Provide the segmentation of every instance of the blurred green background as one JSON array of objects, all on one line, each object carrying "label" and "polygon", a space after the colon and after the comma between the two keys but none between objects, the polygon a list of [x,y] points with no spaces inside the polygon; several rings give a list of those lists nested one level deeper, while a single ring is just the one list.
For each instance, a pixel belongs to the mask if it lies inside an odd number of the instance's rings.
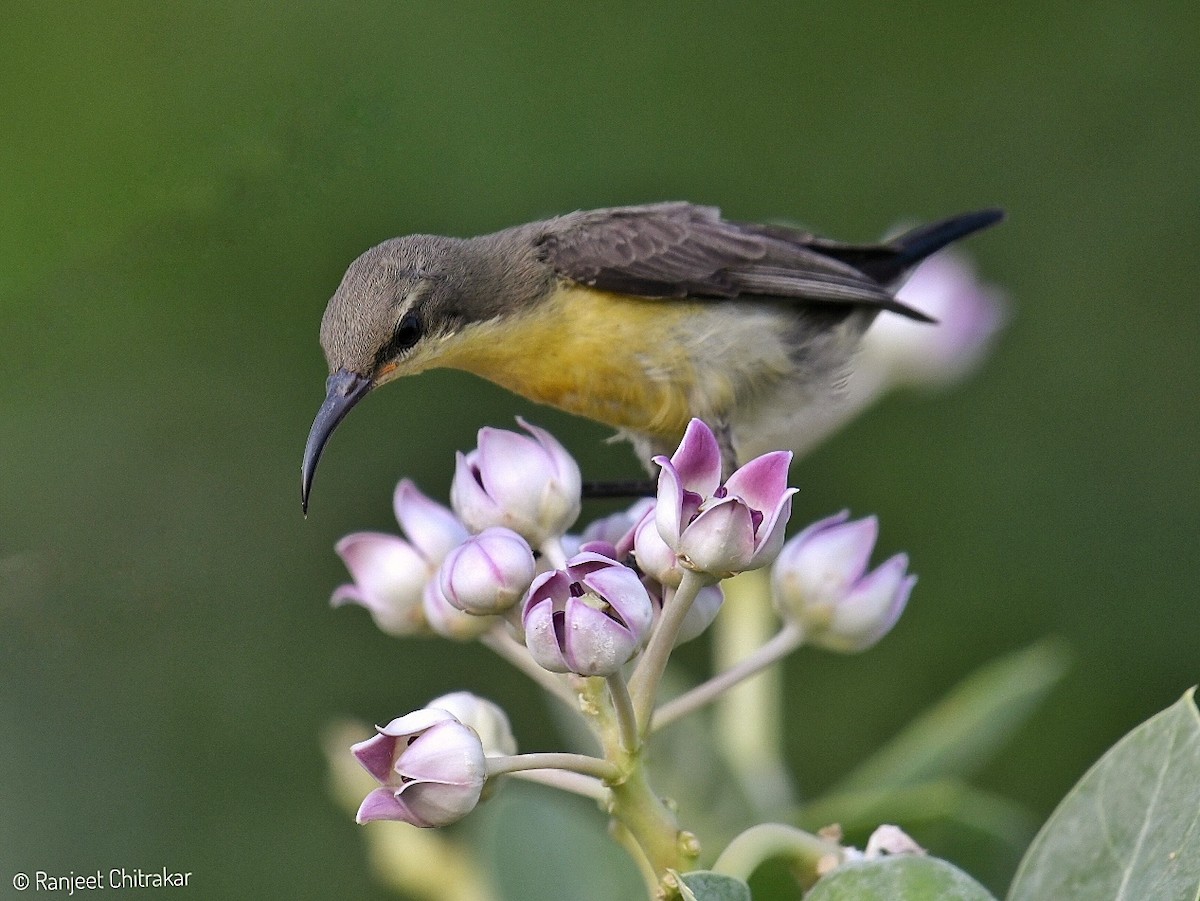
[{"label": "blurred green background", "polygon": [[360,611],[330,611],[326,598],[345,574],[330,547],[345,531],[391,528],[390,489],[402,474],[444,499],[455,449],[471,447],[476,429],[523,413],[556,431],[593,478],[637,473],[625,447],[602,444],[605,430],[528,404],[464,375],[440,372],[395,384],[356,410],[328,448],[307,522],[298,508],[298,459],[326,376],[316,337],[320,313],[347,263],[373,242],[412,231],[469,235],[576,208],[677,198],[717,204],[737,219],[791,218],[843,239],[872,239],[894,223],[999,203],[1010,221],[969,244],[984,276],[1009,290],[1014,318],[984,370],[950,394],[893,397],[797,466],[797,524],[843,507],[882,516],[881,553],[907,549],[922,580],[897,631],[870,654],[849,659],[805,652],[788,662],[788,747],[804,791],[817,792],[983,661],[1052,634],[1074,651],[1068,679],[978,781],[1045,816],[1090,763],[1123,732],[1175,699],[1200,673],[1198,371],[1200,14],[1193,0],[1157,3],[841,4],[258,3],[8,3],[0,36],[0,856],[0,898],[16,870],[85,871],[116,866],[192,870],[195,898],[387,898],[364,866],[360,831],[329,798],[318,734],[336,716],[382,722],[452,688],[478,689],[507,706],[524,748],[551,748],[558,742],[538,695],[479,648],[383,638]]}]

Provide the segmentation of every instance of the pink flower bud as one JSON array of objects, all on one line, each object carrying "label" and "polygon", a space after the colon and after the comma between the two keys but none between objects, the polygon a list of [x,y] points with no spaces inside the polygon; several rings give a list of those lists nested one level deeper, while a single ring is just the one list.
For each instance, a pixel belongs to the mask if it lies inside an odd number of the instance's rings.
[{"label": "pink flower bud", "polygon": [[480,429],[477,449],[466,455],[458,454],[450,500],[456,512],[472,531],[479,532],[491,526],[507,527],[518,533],[535,546],[550,538],[560,538],[579,516],[581,480],[577,463],[549,433],[517,418],[529,436],[492,428]]},{"label": "pink flower bud", "polygon": [[1005,319],[1004,295],[996,286],[984,283],[978,278],[969,257],[960,251],[949,250],[937,254],[920,264],[897,295],[899,300],[932,316],[938,321],[934,324],[920,323],[898,316],[881,316],[864,335],[860,365],[885,372],[889,384],[935,384],[951,382],[962,378],[984,357]]},{"label": "pink flower bud", "polygon": [[440,571],[440,587],[446,599],[458,609],[476,615],[500,614],[512,607],[527,591],[536,573],[536,564],[531,550],[525,540],[514,531],[501,527],[490,527],[452,550],[446,558]]},{"label": "pink flower bud", "polygon": [[383,786],[368,794],[358,811],[357,820],[361,823],[380,819],[399,820],[423,827],[443,826],[462,818],[478,804],[487,776],[486,762],[482,743],[477,733],[443,708],[425,708],[401,717],[378,729],[375,737],[354,745],[351,750],[362,765]]}]

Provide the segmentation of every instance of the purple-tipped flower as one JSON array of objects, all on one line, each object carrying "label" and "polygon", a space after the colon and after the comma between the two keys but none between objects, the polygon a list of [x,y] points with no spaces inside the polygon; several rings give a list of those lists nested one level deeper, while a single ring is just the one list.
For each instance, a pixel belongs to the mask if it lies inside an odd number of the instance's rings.
[{"label": "purple-tipped flower", "polygon": [[748,462],[721,484],[721,452],[712,430],[699,419],[692,419],[675,454],[670,459],[660,456],[653,459],[660,467],[655,523],[664,542],[679,556],[682,566],[718,579],[769,564],[780,551],[795,489],[786,487],[791,452],[782,451],[767,453]]},{"label": "purple-tipped flower", "polygon": [[783,618],[803,628],[806,642],[840,652],[857,652],[873,646],[892,628],[903,611],[917,577],[907,574],[908,557],[902,553],[894,556],[869,573],[865,571],[877,537],[878,525],[875,516],[851,522],[847,510],[813,524],[784,545],[773,571],[774,604]]},{"label": "purple-tipped flower", "polygon": [[617,672],[638,650],[652,622],[653,608],[647,591],[633,570],[596,553],[584,552],[569,560],[565,571],[557,570],[541,574],[534,581],[524,602],[522,614],[526,644],[534,661],[552,672],[570,672],[587,676],[606,676]]},{"label": "purple-tipped flower", "polygon": [[500,614],[511,608],[525,595],[536,573],[536,566],[532,551],[524,539],[514,531],[501,527],[490,527],[452,550],[443,562],[440,572],[440,587],[446,599],[456,608],[474,615]]},{"label": "purple-tipped flower", "polygon": [[860,368],[881,370],[881,377],[891,384],[939,384],[960,379],[982,359],[1006,317],[1003,293],[996,287],[979,280],[968,256],[951,249],[927,259],[915,270],[898,295],[899,300],[933,316],[938,322],[932,325],[894,316],[880,317],[867,333],[862,343]]},{"label": "purple-tipped flower", "polygon": [[519,533],[535,547],[548,539],[561,537],[579,516],[581,501],[581,477],[577,463],[549,433],[518,418],[519,423],[530,435],[491,428],[480,429],[477,449],[465,455],[458,454],[451,490],[451,503],[463,522],[475,533],[492,526],[503,526]]},{"label": "purple-tipped flower", "polygon": [[426,625],[422,610],[422,596],[425,586],[448,551],[467,538],[467,531],[450,510],[424,496],[409,479],[398,483],[394,496],[394,506],[397,518],[408,540],[389,534],[369,532],[352,533],[340,540],[335,548],[345,563],[354,581],[336,588],[330,601],[336,606],[351,602],[365,607],[381,630],[389,634],[404,635],[422,631]]},{"label": "purple-tipped flower", "polygon": [[352,746],[352,752],[363,766],[382,786],[369,794],[360,807],[356,820],[361,823],[382,819],[403,821],[421,827],[444,826],[462,818],[478,804],[487,776],[485,755],[479,735],[446,710],[430,707],[400,717],[377,729],[377,736]]}]

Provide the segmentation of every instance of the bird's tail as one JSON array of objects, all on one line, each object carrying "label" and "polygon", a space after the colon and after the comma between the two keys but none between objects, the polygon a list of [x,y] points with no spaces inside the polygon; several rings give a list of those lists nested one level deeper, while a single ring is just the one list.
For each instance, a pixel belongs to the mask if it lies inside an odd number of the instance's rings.
[{"label": "bird's tail", "polygon": [[856,246],[845,245],[841,248],[831,248],[824,251],[850,264],[882,285],[889,285],[895,282],[919,262],[951,243],[1001,221],[1005,215],[1004,210],[992,208],[957,215],[938,222],[916,227],[880,245],[868,246]]}]

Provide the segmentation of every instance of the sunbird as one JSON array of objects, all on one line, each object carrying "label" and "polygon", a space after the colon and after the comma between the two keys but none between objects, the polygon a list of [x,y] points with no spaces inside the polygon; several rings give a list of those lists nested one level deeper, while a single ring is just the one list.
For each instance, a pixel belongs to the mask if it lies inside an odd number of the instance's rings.
[{"label": "sunbird", "polygon": [[642,462],[673,450],[693,416],[707,423],[718,437],[726,471],[763,452],[803,445],[805,432],[835,413],[859,340],[876,316],[883,311],[930,323],[931,317],[897,300],[896,292],[914,265],[948,244],[1002,220],[1002,210],[985,208],[912,229],[885,242],[861,244],[836,242],[793,227],[725,220],[716,207],[670,202],[575,212],[473,238],[414,235],[387,240],[354,259],[324,312],[319,337],[330,369],[326,397],[311,427],[302,463],[302,505],[306,511],[315,469],[327,440],[346,414],[370,391],[395,379],[443,366],[469,371],[533,400],[613,426],[632,442]]}]

